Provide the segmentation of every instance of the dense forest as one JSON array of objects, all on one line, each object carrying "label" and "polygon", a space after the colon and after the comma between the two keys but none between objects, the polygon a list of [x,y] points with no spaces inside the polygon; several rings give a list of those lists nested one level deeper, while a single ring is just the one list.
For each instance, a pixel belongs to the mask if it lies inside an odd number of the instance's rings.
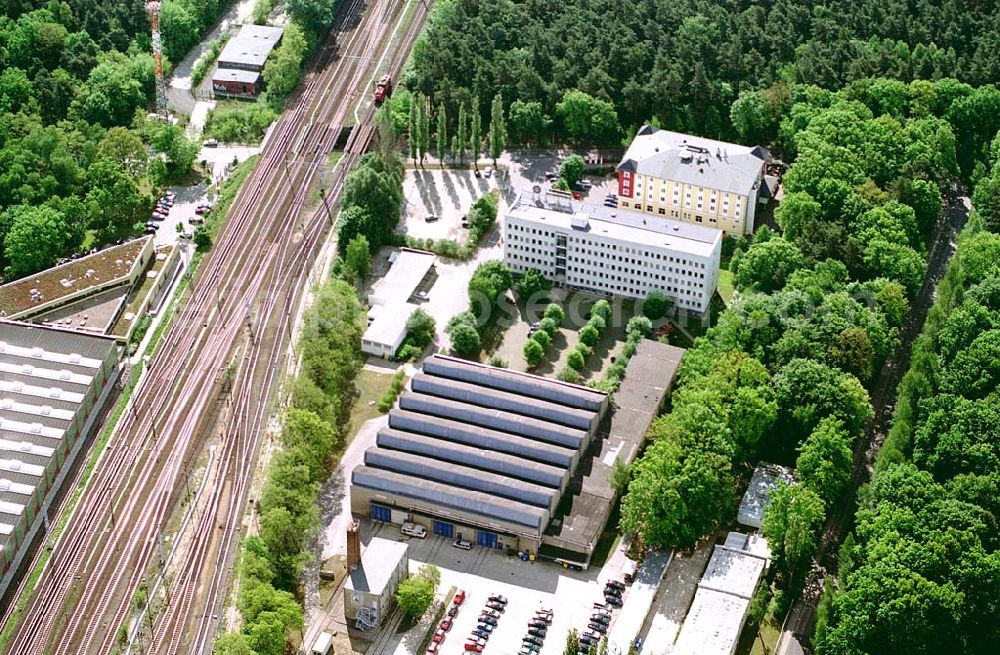
[{"label": "dense forest", "polygon": [[[654,0],[638,3],[621,3],[610,0],[568,0],[556,6],[539,0],[483,2],[472,0],[441,0],[414,52],[406,84],[453,109],[461,102],[489,102],[498,91],[512,107],[510,120],[514,137],[528,143],[546,135],[545,122],[535,118],[559,119],[565,94],[576,90],[613,107],[619,128],[597,135],[612,143],[651,118],[664,127],[713,136],[732,135],[729,108],[741,92],[772,88],[768,98],[777,115],[787,103],[788,84],[805,83],[836,89],[855,79],[889,77],[904,81],[951,77],[978,86],[1000,79],[1000,9],[996,3],[959,0],[780,0],[764,3],[748,0]],[[565,123],[555,119],[554,127],[569,137]]]},{"label": "dense forest", "polygon": [[[841,501],[852,471],[852,450],[871,411],[868,394],[883,363],[899,343],[898,331],[924,275],[928,239],[944,200],[940,191],[973,169],[984,186],[999,178],[1000,91],[990,85],[977,88],[948,79],[931,83],[876,79],[853,83],[837,93],[803,85],[790,86],[790,107],[769,125],[795,159],[784,178],[786,196],[775,215],[781,233],[762,228],[733,254],[731,267],[741,296],[685,354],[671,412],[656,420],[650,432],[651,445],[636,463],[622,506],[621,528],[656,546],[689,547],[732,516],[738,479],[755,461],[777,461],[794,466],[797,482],[779,490],[765,515],[763,531],[772,547],[779,589],[795,594],[807,575],[826,518]],[[912,403],[913,443],[896,438],[896,462],[911,458],[926,474],[908,464],[890,467],[865,495],[853,545],[842,556],[841,593],[829,592],[819,644],[823,654],[939,652],[948,643],[972,653],[995,652],[1000,636],[1000,553],[996,536],[1000,424],[996,423],[998,375],[994,281],[988,288],[976,287],[975,300],[941,331],[944,353],[914,355],[931,371],[914,386],[941,385],[940,397]],[[998,272],[999,237],[986,232],[962,247],[963,278],[971,286]],[[892,613],[885,609],[886,593],[893,597]]]},{"label": "dense forest", "polygon": [[[5,2],[0,22],[0,270],[7,280],[35,272],[63,257],[140,232],[161,187],[190,170],[197,153],[197,145],[186,138],[182,127],[146,117],[154,91],[154,69],[150,48],[149,21],[141,1],[106,3],[88,1],[54,2]],[[164,3],[162,21],[167,56],[181,57],[226,6],[215,0],[184,0]]]}]

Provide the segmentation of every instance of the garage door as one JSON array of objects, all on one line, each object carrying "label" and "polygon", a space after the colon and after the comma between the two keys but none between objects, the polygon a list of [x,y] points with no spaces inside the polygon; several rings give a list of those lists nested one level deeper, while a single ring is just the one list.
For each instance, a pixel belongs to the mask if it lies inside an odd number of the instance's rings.
[{"label": "garage door", "polygon": [[478,531],[477,536],[477,544],[487,548],[497,548],[498,535],[495,533],[483,531]]},{"label": "garage door", "polygon": [[391,522],[391,508],[372,503],[370,507],[370,516],[371,520],[375,521],[388,523]]},{"label": "garage door", "polygon": [[435,520],[433,523],[433,534],[451,538],[454,533],[454,527],[451,523]]}]

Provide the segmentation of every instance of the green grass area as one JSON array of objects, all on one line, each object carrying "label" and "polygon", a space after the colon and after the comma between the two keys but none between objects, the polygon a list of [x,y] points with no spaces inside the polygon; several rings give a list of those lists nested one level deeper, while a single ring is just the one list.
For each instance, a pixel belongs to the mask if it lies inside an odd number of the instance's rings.
[{"label": "green grass area", "polygon": [[335,150],[330,153],[328,159],[328,163],[331,168],[336,166],[345,153],[341,150]]},{"label": "green grass area", "polygon": [[731,302],[733,295],[735,291],[732,272],[726,269],[720,269],[719,273],[718,292],[724,303],[728,306]]},{"label": "green grass area", "polygon": [[736,655],[773,655],[780,635],[780,627],[766,619],[757,627],[749,624],[745,626],[737,646]]},{"label": "green grass area", "polygon": [[353,437],[354,432],[366,421],[383,415],[378,411],[378,402],[386,393],[392,384],[393,376],[391,372],[379,373],[366,369],[362,369],[356,378],[355,383],[360,395],[355,400],[349,419],[350,433]]}]

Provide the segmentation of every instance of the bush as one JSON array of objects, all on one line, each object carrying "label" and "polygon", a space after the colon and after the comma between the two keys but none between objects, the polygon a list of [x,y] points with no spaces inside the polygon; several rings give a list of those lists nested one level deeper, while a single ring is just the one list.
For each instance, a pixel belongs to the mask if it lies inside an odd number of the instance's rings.
[{"label": "bush", "polygon": [[422,349],[432,342],[436,334],[436,323],[433,317],[419,307],[411,314],[406,323],[407,335],[407,339],[416,346]]},{"label": "bush", "polygon": [[205,51],[192,67],[191,79],[191,86],[192,90],[196,89],[201,83],[208,72],[213,66],[223,47],[230,37],[230,33],[226,33],[217,38],[212,40]]},{"label": "bush", "polygon": [[577,384],[581,381],[582,377],[580,372],[566,365],[559,373],[556,378],[562,381]]},{"label": "bush", "polygon": [[277,113],[268,105],[261,102],[210,110],[207,115],[204,133],[206,138],[211,137],[225,143],[258,143],[271,123],[276,119]]},{"label": "bush", "polygon": [[481,339],[478,326],[474,315],[470,312],[466,311],[455,316],[450,320],[445,330],[452,342],[452,350],[461,357],[472,358],[478,355],[481,345]]},{"label": "bush", "polygon": [[544,329],[539,329],[531,336],[531,340],[538,342],[543,348],[547,348],[551,342],[551,336]]},{"label": "bush", "polygon": [[558,330],[558,326],[556,322],[550,318],[547,317],[542,319],[539,323],[539,329],[549,335],[550,338],[554,338],[554,337]]},{"label": "bush", "polygon": [[596,345],[600,339],[600,333],[595,326],[589,323],[579,331],[579,336],[580,342],[588,346],[592,347]]},{"label": "bush", "polygon": [[642,304],[642,311],[645,317],[652,320],[658,320],[663,318],[666,314],[669,307],[669,301],[663,293],[655,289],[647,295]]},{"label": "bush", "polygon": [[576,372],[578,377],[585,365],[585,357],[578,349],[574,349],[568,354],[567,358],[566,367]]},{"label": "bush", "polygon": [[403,613],[412,620],[423,615],[433,602],[434,594],[434,586],[431,581],[415,576],[405,580],[399,584],[396,593],[396,599]]},{"label": "bush", "polygon": [[494,355],[489,358],[488,363],[491,367],[492,366],[499,368],[508,368],[508,362],[497,355]]},{"label": "bush", "polygon": [[404,340],[404,342],[396,355],[396,359],[403,362],[414,360],[420,357],[423,352],[423,348],[417,346]]},{"label": "bush", "polygon": [[525,344],[523,350],[523,355],[528,366],[532,368],[538,365],[542,360],[544,356],[544,348],[539,342],[533,339],[528,339]]},{"label": "bush", "polygon": [[626,332],[629,340],[640,340],[651,333],[653,328],[652,321],[644,316],[636,316],[629,320],[626,327]]},{"label": "bush", "polygon": [[528,298],[538,293],[547,291],[550,287],[549,281],[536,269],[530,269],[521,276],[516,284],[517,294],[523,298]]},{"label": "bush", "polygon": [[557,326],[562,324],[565,318],[565,313],[561,306],[555,303],[550,303],[546,308],[543,315],[545,318],[553,320]]},{"label": "bush", "polygon": [[378,410],[382,413],[388,412],[392,407],[396,399],[405,386],[405,371],[399,370],[393,377],[389,388],[378,402]]}]

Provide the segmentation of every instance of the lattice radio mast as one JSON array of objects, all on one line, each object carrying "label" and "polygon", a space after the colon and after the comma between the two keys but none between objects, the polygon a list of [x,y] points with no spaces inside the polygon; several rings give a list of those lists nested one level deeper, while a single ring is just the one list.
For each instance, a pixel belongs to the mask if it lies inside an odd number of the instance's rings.
[{"label": "lattice radio mast", "polygon": [[159,11],[161,3],[157,0],[151,0],[144,5],[149,14],[151,29],[152,46],[154,63],[155,83],[156,112],[164,118],[167,118],[167,102],[162,59],[162,49],[159,20]]}]

